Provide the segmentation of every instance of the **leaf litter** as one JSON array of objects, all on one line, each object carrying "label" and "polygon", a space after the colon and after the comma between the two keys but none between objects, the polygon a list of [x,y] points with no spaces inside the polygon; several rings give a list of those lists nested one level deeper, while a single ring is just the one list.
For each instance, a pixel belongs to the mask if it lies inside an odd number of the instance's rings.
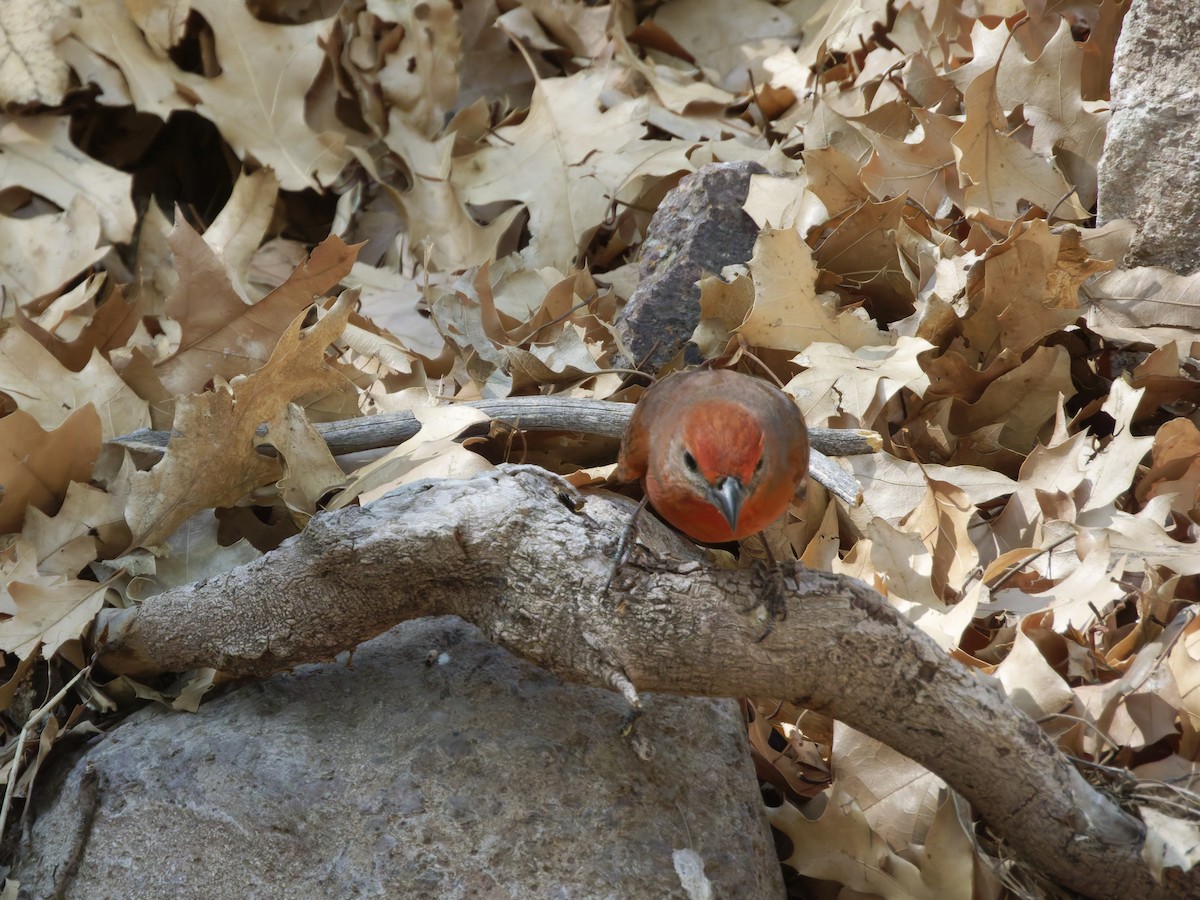
[{"label": "leaf litter", "polygon": [[[963,663],[995,676],[1007,694],[1093,771],[1133,773],[1158,866],[1194,864],[1195,824],[1163,813],[1163,792],[1195,790],[1200,773],[1200,623],[1183,615],[1200,594],[1200,435],[1196,277],[1122,265],[1129,225],[1093,225],[1113,47],[1127,3],[983,3],[974,17],[950,3],[679,1],[659,6],[553,0],[378,2],[228,4],[182,0],[158,8],[101,0],[84,4],[13,2],[0,15],[8,110],[0,122],[0,533],[0,647],[7,655],[1,776],[25,793],[44,750],[18,744],[49,678],[67,681],[85,665],[81,640],[102,604],[123,605],[243,562],[295,533],[318,510],[366,500],[414,477],[454,476],[511,455],[595,482],[612,443],[507,432],[467,447],[453,439],[480,417],[443,401],[543,394],[626,399],[611,322],[636,283],[636,253],[657,202],[684,175],[711,161],[756,160],[770,173],[754,176],[745,209],[762,230],[745,266],[703,279],[695,344],[709,358],[750,350],[771,367],[816,426],[871,428],[884,437],[881,454],[845,460],[863,486],[864,504],[851,510],[817,489],[772,536],[808,562],[864,579]],[[1001,881],[963,812],[938,780],[870,739],[786,704],[761,699],[746,707],[759,771],[785,798],[771,818],[798,848],[786,862],[802,874],[889,897],[999,896]],[[396,409],[418,412],[421,435],[378,459],[334,461],[311,425]],[[192,708],[214,679],[210,671],[168,685],[91,684],[88,721],[137,695]],[[104,441],[147,425],[174,434],[156,465]],[[74,706],[36,710],[43,745],[82,727]],[[209,147],[210,168],[179,176],[193,146]]]}]

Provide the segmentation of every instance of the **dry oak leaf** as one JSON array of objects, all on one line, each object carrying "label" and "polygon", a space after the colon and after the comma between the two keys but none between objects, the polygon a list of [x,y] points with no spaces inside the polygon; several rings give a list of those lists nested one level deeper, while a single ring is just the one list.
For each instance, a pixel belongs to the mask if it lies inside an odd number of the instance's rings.
[{"label": "dry oak leaf", "polygon": [[45,512],[56,511],[71,482],[86,482],[91,478],[93,465],[101,448],[101,420],[94,407],[87,405],[73,412],[59,427],[47,432],[40,427],[34,417],[20,410],[0,419],[0,483],[4,491],[0,501],[0,535],[20,530],[28,507],[33,506]]},{"label": "dry oak leaf", "polygon": [[[996,89],[999,104],[1006,111],[1022,105],[1027,119],[1034,127],[1032,150],[1047,157],[1056,148],[1064,148],[1083,158],[1093,167],[1098,164],[1102,150],[1108,116],[1107,103],[1083,100],[1081,81],[1085,51],[1073,38],[1070,23],[1064,18],[1059,21],[1057,30],[1035,59],[1030,60],[1016,43],[1009,43],[1009,31],[1003,27],[990,29],[978,20],[972,30],[972,45],[980,62],[993,60],[997,70]],[[960,76],[959,70],[948,73],[947,77],[963,87],[969,83]]]},{"label": "dry oak leaf", "polygon": [[1072,324],[1080,317],[1078,287],[1091,276],[1112,267],[1111,263],[1090,258],[1084,248],[1078,231],[1070,230],[1061,235],[1051,233],[1046,220],[1035,220],[1017,234],[989,248],[983,264],[983,288],[962,323],[962,334],[971,359],[982,364],[990,364],[1004,349],[1022,355],[1047,336]]},{"label": "dry oak leaf", "polygon": [[[116,284],[109,290],[104,300],[93,308],[80,306],[74,312],[80,315],[86,313],[86,322],[75,337],[69,341],[63,340],[58,334],[48,331],[17,307],[15,317],[16,324],[46,349],[65,367],[74,373],[82,370],[92,357],[94,351],[99,351],[106,356],[113,350],[124,347],[139,325],[147,307],[144,302],[145,292],[140,290],[134,299],[126,299],[123,285]],[[103,273],[96,278],[105,280]]]},{"label": "dry oak leaf", "polygon": [[100,218],[94,206],[82,196],[71,201],[69,206],[61,213],[20,219],[0,215],[0,287],[20,304],[58,291],[63,285],[94,264],[109,251],[107,247],[98,247],[101,235]]},{"label": "dry oak leaf", "polygon": [[832,761],[838,785],[852,797],[875,832],[897,851],[924,842],[939,807],[939,795],[945,790],[945,782],[920,765],[876,740],[835,720]]},{"label": "dry oak leaf", "polygon": [[862,310],[837,311],[835,294],[816,294],[817,270],[811,249],[794,229],[764,229],[757,238],[750,268],[755,287],[755,302],[747,318],[736,330],[752,346],[800,352],[814,342],[831,342],[844,345],[853,351],[861,347],[890,343],[888,335],[880,331]]},{"label": "dry oak leaf", "polygon": [[[159,31],[142,32],[124,0],[89,0],[79,5],[80,17],[69,20],[73,34],[80,43],[106,61],[119,73],[115,78],[109,73],[99,74],[103,70],[78,71],[81,81],[110,82],[119,79],[125,81],[126,95],[111,90],[107,84],[98,84],[105,92],[107,102],[130,103],[139,111],[156,115],[165,121],[174,110],[190,108],[179,92],[175,80],[179,70],[166,56],[166,49],[157,44],[154,35]],[[74,65],[82,67],[83,59],[77,59]]]},{"label": "dry oak leaf", "polygon": [[308,94],[322,66],[333,22],[332,18],[299,25],[272,25],[254,18],[244,3],[229,3],[224,0],[191,0],[192,12],[202,14],[213,29],[221,74],[212,79],[180,71],[175,77],[200,99],[196,111],[213,121],[227,141],[243,159],[248,154],[274,169],[284,190],[320,189],[331,184],[351,158],[343,132],[313,130],[307,123]]},{"label": "dry oak leaf", "polygon": [[349,246],[332,235],[315,248],[305,263],[296,269],[286,282],[254,304],[247,303],[231,281],[228,270],[209,245],[179,216],[169,239],[180,281],[167,301],[167,314],[181,323],[182,335],[178,350],[155,368],[164,386],[173,394],[198,393],[214,376],[227,380],[256,370],[265,362],[294,318],[349,273],[360,245]]},{"label": "dry oak leaf", "polygon": [[192,109],[212,121],[241,158],[250,156],[274,169],[284,190],[320,189],[331,184],[351,157],[343,131],[315,131],[307,122],[308,93],[321,69],[334,19],[323,19],[299,25],[274,25],[256,19],[243,3],[228,3],[223,0],[191,0],[191,12],[202,16],[212,30],[220,73],[211,79],[180,69],[166,55],[159,56],[120,0],[91,0],[81,5],[82,18],[74,26],[75,33],[86,46],[114,62],[123,73],[136,108],[166,118],[173,109]]},{"label": "dry oak leaf", "polygon": [[102,426],[102,438],[107,439],[149,426],[150,418],[147,404],[125,384],[99,352],[93,350],[87,365],[78,373],[68,370],[30,334],[18,328],[9,328],[0,339],[0,392],[12,398],[18,408],[34,416],[43,428],[56,428],[74,411],[90,404],[98,413]]},{"label": "dry oak leaf", "polygon": [[44,115],[5,120],[0,130],[0,188],[20,186],[49,200],[65,210],[79,199],[85,200],[98,212],[105,241],[111,244],[130,242],[137,217],[131,196],[132,176],[97,161],[80,150],[69,138],[70,120],[67,116]]},{"label": "dry oak leaf", "polygon": [[219,523],[214,510],[203,510],[190,518],[179,527],[165,543],[167,552],[164,558],[154,560],[154,572],[140,576],[130,586],[130,594],[137,588],[137,599],[141,600],[172,588],[193,583],[225,573],[262,555],[243,536],[228,546],[222,545],[218,538]]},{"label": "dry oak leaf", "polygon": [[[1048,158],[1035,152],[1008,135],[1010,128],[995,93],[996,71],[990,68],[975,79],[965,91],[965,122],[952,139],[960,172],[960,183],[967,187],[965,197],[968,216],[980,211],[1005,220],[1016,221],[1025,211],[1024,204],[1034,204],[1046,210],[1057,208],[1060,217],[1082,220],[1088,217],[1068,183]],[[1059,200],[1068,195],[1068,199],[1060,204]]]},{"label": "dry oak leaf", "polygon": [[569,77],[538,79],[527,115],[519,124],[499,126],[488,138],[492,144],[454,162],[451,178],[463,202],[483,206],[494,203],[521,202],[529,211],[530,242],[520,253],[527,263],[536,267],[551,266],[565,272],[576,266],[578,250],[587,235],[605,220],[608,207],[623,185],[636,175],[666,175],[681,168],[672,142],[643,140],[647,131],[648,102],[631,100],[603,109],[599,101],[608,77],[602,72],[585,70]]},{"label": "dry oak leaf", "polygon": [[969,404],[955,399],[952,417],[952,425],[956,434],[968,434],[994,423],[1004,423],[1000,441],[1003,446],[1021,452],[1030,452],[1040,430],[1056,413],[1060,397],[1069,398],[1074,395],[1075,389],[1071,378],[1069,353],[1064,347],[1038,347],[1022,364],[1000,376],[985,389],[979,399]]},{"label": "dry oak leaf", "polygon": [[1200,504],[1200,430],[1187,418],[1180,417],[1170,420],[1161,426],[1154,437],[1150,467],[1138,484],[1136,494],[1140,502],[1162,495],[1171,495],[1171,504],[1174,511],[1184,517],[1192,516]]},{"label": "dry oak leaf", "polygon": [[231,505],[254,489],[279,480],[282,473],[280,460],[257,453],[259,425],[277,423],[286,413],[288,404],[298,398],[335,392],[347,386],[346,378],[326,362],[326,349],[344,330],[355,295],[346,291],[331,309],[308,329],[302,329],[304,315],[297,316],[281,337],[269,360],[254,374],[234,378],[230,383],[219,382],[212,391],[179,399],[170,441],[163,459],[148,472],[137,472],[131,479],[125,515],[133,535],[132,546],[155,547],[168,538],[184,520],[206,508]]},{"label": "dry oak leaf", "polygon": [[399,112],[394,109],[389,118],[389,127],[385,140],[389,148],[407,163],[412,178],[409,190],[401,194],[381,179],[374,161],[365,155],[359,155],[359,161],[405,214],[411,239],[414,245],[425,245],[428,249],[430,266],[435,270],[453,272],[484,264],[495,255],[497,243],[521,211],[519,205],[501,213],[485,226],[478,223],[466,207],[449,176],[454,164],[452,158],[457,136],[450,133],[433,141],[407,125]]},{"label": "dry oak leaf", "polygon": [[356,500],[366,505],[400,485],[424,478],[462,478],[493,467],[484,458],[466,449],[456,440],[465,429],[488,420],[487,415],[472,407],[449,405],[416,407],[411,410],[423,427],[416,435],[382,457],[353,472],[346,486],[326,507],[332,510],[343,508]]},{"label": "dry oak leaf", "polygon": [[848,416],[860,427],[871,427],[890,401],[905,388],[920,397],[929,386],[929,379],[920,362],[920,355],[933,349],[933,345],[921,338],[899,337],[894,345],[863,346],[853,350],[837,343],[813,343],[792,361],[806,368],[786,385],[786,390],[796,396],[808,423],[820,424],[836,420],[843,423]]},{"label": "dry oak leaf", "polygon": [[899,244],[907,213],[911,213],[904,195],[877,203],[868,201],[849,211],[833,228],[813,254],[820,268],[837,274],[856,297],[861,296],[870,299],[872,313],[888,322],[911,314],[918,285]]},{"label": "dry oak leaf", "polygon": [[14,610],[10,618],[0,622],[0,649],[24,659],[41,647],[43,658],[50,659],[65,642],[81,637],[102,607],[107,586],[88,580],[62,581],[54,578],[52,583],[9,582],[6,592]]},{"label": "dry oak leaf", "polygon": [[263,168],[249,174],[244,172],[238,177],[231,195],[213,222],[204,232],[204,240],[244,286],[253,257],[261,245],[273,218],[280,182],[271,169]]},{"label": "dry oak leaf", "polygon": [[782,861],[803,875],[836,882],[861,893],[896,900],[936,897],[946,900],[969,900],[973,895],[974,856],[970,837],[964,834],[951,798],[943,802],[930,828],[925,847],[916,854],[918,865],[892,851],[874,830],[853,798],[836,783],[830,791],[806,804],[811,818],[790,803],[766,810],[771,825],[790,837],[794,853]]},{"label": "dry oak leaf", "polygon": [[111,553],[119,552],[126,544],[116,545],[119,536],[127,534],[124,524],[123,504],[120,498],[97,488],[78,482],[73,482],[68,486],[65,499],[57,514],[51,517],[34,507],[28,509],[22,535],[35,550],[38,571],[45,575],[70,577],[78,574],[97,557],[102,542]]},{"label": "dry oak leaf", "polygon": [[922,138],[914,143],[866,131],[874,149],[871,159],[861,170],[862,182],[876,198],[909,196],[931,215],[938,215],[947,203],[963,205],[963,193],[958,181],[954,153],[950,139],[961,125],[955,119],[921,109],[913,109],[913,114],[921,125]]},{"label": "dry oak leaf", "polygon": [[62,0],[6,0],[0,7],[0,105],[40,103],[51,107],[60,104],[69,85],[69,69],[54,50],[55,26],[68,14],[68,4]]}]

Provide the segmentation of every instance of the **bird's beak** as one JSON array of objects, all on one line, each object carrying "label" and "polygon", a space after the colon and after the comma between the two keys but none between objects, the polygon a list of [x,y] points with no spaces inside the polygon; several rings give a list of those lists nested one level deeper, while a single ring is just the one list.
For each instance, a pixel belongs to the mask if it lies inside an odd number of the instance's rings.
[{"label": "bird's beak", "polygon": [[738,478],[731,476],[724,476],[716,484],[709,487],[708,497],[710,502],[719,510],[730,526],[731,531],[736,531],[740,509],[746,497],[745,488]]}]

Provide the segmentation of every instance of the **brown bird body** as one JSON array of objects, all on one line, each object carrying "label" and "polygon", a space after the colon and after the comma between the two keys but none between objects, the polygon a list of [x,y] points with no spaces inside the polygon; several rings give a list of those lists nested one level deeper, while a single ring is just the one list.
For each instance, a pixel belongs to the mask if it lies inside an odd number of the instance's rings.
[{"label": "brown bird body", "polygon": [[669,376],[653,385],[637,405],[624,434],[615,477],[622,481],[641,480],[649,502],[666,521],[695,540],[712,543],[738,540],[763,530],[785,512],[794,497],[804,493],[809,452],[806,424],[796,404],[786,394],[763,380],[728,370],[694,370]]}]

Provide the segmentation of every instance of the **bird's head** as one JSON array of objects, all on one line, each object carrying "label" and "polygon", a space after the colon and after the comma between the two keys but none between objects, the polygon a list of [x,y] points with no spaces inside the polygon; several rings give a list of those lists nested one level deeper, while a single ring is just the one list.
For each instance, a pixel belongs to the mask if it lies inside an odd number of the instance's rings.
[{"label": "bird's head", "polygon": [[710,401],[691,410],[679,434],[679,439],[668,450],[678,456],[676,469],[691,487],[695,495],[702,498],[719,512],[732,532],[737,532],[740,513],[744,502],[753,492],[764,465],[764,434],[760,422],[740,404],[726,401]]}]

